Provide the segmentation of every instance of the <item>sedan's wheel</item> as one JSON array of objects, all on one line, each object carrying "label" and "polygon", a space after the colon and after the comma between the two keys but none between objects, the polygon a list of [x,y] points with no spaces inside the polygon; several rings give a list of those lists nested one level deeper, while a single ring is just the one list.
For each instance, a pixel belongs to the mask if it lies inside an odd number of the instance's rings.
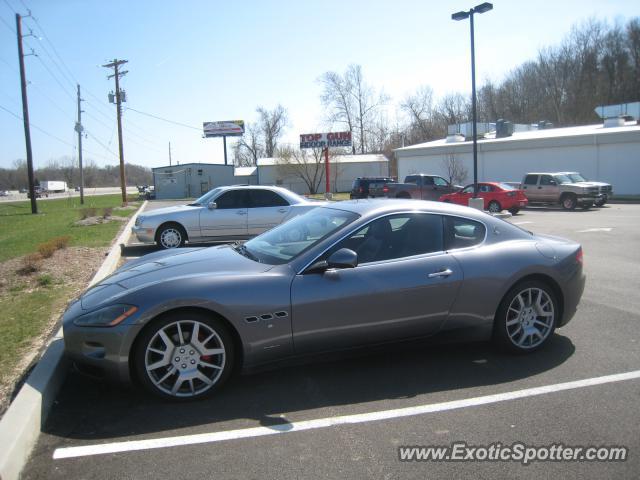
[{"label": "sedan's wheel", "polygon": [[225,326],[219,321],[196,312],[177,313],[168,316],[154,324],[144,332],[137,345],[135,355],[135,365],[139,379],[150,392],[166,398],[180,400],[200,398],[209,395],[225,381],[231,372],[234,358],[233,343]]},{"label": "sedan's wheel", "polygon": [[508,211],[513,215],[517,215],[519,213],[520,209],[518,208],[513,208]]},{"label": "sedan's wheel", "polygon": [[180,227],[176,225],[168,225],[161,227],[157,235],[157,239],[159,246],[165,249],[176,248],[184,245],[185,241],[185,236],[184,230]]},{"label": "sedan's wheel", "polygon": [[496,315],[494,326],[494,340],[500,347],[516,353],[531,352],[541,347],[547,340],[556,327],[556,317],[558,313],[557,301],[553,292],[545,283],[537,281],[530,281],[515,286],[505,297]]},{"label": "sedan's wheel", "polygon": [[495,201],[491,201],[488,206],[488,209],[490,213],[498,213],[502,211],[502,207],[499,202]]}]

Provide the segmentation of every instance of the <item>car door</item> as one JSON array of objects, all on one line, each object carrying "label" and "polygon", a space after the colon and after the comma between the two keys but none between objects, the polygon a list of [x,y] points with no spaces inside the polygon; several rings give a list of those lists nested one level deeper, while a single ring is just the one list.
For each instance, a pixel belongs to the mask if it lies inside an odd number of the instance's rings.
[{"label": "car door", "polygon": [[539,175],[530,174],[525,177],[522,187],[528,199],[533,202],[539,202],[544,201],[542,195],[538,186]]},{"label": "car door", "polygon": [[559,198],[559,187],[556,180],[550,175],[540,175],[540,181],[538,186],[538,190],[540,193],[540,195],[544,202],[551,202],[549,203],[557,202]]},{"label": "car door", "polygon": [[454,194],[454,198],[453,202],[460,205],[468,206],[469,200],[473,196],[474,188],[474,184],[466,186],[462,191],[460,191]]},{"label": "car door", "polygon": [[249,197],[248,220],[248,235],[252,236],[257,235],[280,224],[289,213],[291,208],[290,203],[277,193],[271,190],[265,189],[251,189],[248,191]]},{"label": "car door", "polygon": [[441,177],[435,176],[433,178],[435,189],[437,192],[437,199],[442,195],[453,192],[456,189],[448,181]]},{"label": "car door", "polygon": [[203,208],[200,214],[200,227],[203,237],[208,238],[224,237],[237,238],[247,237],[248,196],[246,189],[234,189],[225,191],[215,199],[216,208]]},{"label": "car door", "polygon": [[354,268],[328,270],[322,273],[300,273],[294,278],[291,290],[293,336],[296,353],[310,353],[429,335],[439,330],[446,318],[463,278],[462,271],[454,257],[443,251],[442,216],[413,212],[382,217],[371,222],[341,241],[318,259],[325,259],[340,248],[349,248],[357,252],[362,263]]}]

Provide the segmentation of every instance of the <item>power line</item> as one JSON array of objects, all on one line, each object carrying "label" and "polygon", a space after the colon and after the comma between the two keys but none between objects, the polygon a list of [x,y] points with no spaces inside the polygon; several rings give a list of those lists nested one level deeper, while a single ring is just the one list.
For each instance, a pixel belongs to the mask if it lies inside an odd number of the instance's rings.
[{"label": "power line", "polygon": [[0,21],[15,35],[15,29],[2,17],[0,17]]},{"label": "power line", "polygon": [[59,80],[54,74],[51,70],[41,58],[40,56],[36,55],[36,57],[44,67],[49,74],[54,80],[61,88],[66,95],[73,101],[73,97],[62,84]]},{"label": "power line", "polygon": [[17,12],[11,5],[8,1],[9,0],[4,0],[4,2],[8,7],[14,14],[17,14]]},{"label": "power line", "polygon": [[173,124],[187,128],[197,130],[202,132],[202,127],[196,127],[168,119],[152,114],[144,112],[134,109],[130,107],[126,107],[126,110],[134,111],[134,112],[169,123]]},{"label": "power line", "polygon": [[91,138],[99,145],[116,158],[118,158],[117,154],[111,150],[95,136],[92,133],[85,129],[85,133]]}]

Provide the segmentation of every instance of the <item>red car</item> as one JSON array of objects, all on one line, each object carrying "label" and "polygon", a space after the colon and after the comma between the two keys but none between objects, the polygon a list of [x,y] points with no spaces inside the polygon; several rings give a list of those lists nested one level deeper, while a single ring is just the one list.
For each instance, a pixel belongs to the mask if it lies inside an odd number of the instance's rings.
[{"label": "red car", "polygon": [[[517,189],[506,184],[493,182],[478,183],[478,197],[484,199],[484,209],[492,213],[496,213],[506,209],[514,215],[518,213],[520,209],[528,205],[528,200],[523,190]],[[467,206],[469,200],[473,195],[474,186],[471,184],[456,192],[444,195],[439,198],[440,201],[453,203]]]}]

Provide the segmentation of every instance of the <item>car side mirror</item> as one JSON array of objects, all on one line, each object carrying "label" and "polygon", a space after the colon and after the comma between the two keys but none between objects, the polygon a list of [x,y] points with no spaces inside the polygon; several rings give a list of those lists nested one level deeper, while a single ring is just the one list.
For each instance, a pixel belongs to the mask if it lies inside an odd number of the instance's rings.
[{"label": "car side mirror", "polygon": [[557,185],[557,182],[553,180],[550,180],[549,183],[549,185]]},{"label": "car side mirror", "polygon": [[210,211],[211,210],[217,209],[217,203],[213,201],[212,201],[208,203],[207,207]]},{"label": "car side mirror", "polygon": [[335,268],[339,269],[348,268],[355,268],[358,264],[358,256],[356,252],[347,248],[342,248],[331,254],[327,260],[327,264],[328,268]]}]

